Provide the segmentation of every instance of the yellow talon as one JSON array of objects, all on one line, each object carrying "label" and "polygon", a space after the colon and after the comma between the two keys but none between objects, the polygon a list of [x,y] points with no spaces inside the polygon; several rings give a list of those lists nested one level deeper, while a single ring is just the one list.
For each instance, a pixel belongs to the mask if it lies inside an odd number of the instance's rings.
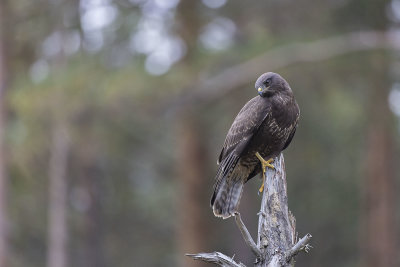
[{"label": "yellow talon", "polygon": [[259,152],[256,152],[256,156],[260,161],[262,165],[263,177],[263,182],[260,188],[259,189],[259,193],[262,193],[264,188],[265,176],[267,166],[268,167],[272,169],[276,168],[271,164],[274,161],[273,158],[271,158],[267,160],[263,159]]},{"label": "yellow talon", "polygon": [[256,156],[260,161],[262,165],[263,173],[267,172],[266,171],[266,167],[270,167],[268,168],[274,169],[275,167],[271,164],[274,160],[275,159],[271,158],[267,160],[263,159],[261,155],[257,152],[256,151]]},{"label": "yellow talon", "polygon": [[263,181],[261,187],[259,189],[259,194],[263,192],[264,186],[264,181],[265,179],[263,175]]}]

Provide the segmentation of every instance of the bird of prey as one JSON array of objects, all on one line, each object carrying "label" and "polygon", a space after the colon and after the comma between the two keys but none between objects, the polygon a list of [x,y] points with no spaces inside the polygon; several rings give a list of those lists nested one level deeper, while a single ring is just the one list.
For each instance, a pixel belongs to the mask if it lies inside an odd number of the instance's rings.
[{"label": "bird of prey", "polygon": [[[300,114],[300,111],[290,87],[286,80],[282,78],[279,74],[269,72],[261,75],[256,81],[255,86],[259,95],[253,98],[245,104],[238,114],[229,130],[218,159],[219,168],[216,175],[213,194],[211,200],[211,205],[215,216],[225,218],[232,216],[237,210],[242,193],[244,184],[250,179],[262,171],[265,173],[266,167],[274,168],[272,164],[273,158],[279,155],[290,143],[295,133]],[[262,192],[264,184],[260,187],[260,192]]]}]

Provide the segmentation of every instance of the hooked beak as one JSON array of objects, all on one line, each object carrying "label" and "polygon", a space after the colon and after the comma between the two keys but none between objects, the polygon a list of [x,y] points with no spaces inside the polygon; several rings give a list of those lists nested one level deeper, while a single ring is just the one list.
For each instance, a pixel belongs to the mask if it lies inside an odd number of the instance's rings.
[{"label": "hooked beak", "polygon": [[259,95],[262,96],[263,94],[263,90],[260,86],[257,90]]}]

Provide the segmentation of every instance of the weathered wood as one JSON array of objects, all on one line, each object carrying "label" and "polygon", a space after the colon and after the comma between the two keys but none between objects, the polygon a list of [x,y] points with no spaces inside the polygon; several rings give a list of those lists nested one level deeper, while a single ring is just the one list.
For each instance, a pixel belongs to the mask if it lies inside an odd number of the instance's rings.
[{"label": "weathered wood", "polygon": [[283,154],[274,159],[275,169],[267,169],[265,179],[265,183],[259,216],[257,245],[261,250],[264,257],[260,261],[256,262],[256,266],[294,266],[294,253],[290,253],[291,257],[287,257],[288,251],[290,251],[296,242],[295,221],[288,208],[287,188],[285,166]]},{"label": "weathered wood", "polygon": [[302,239],[297,242],[294,246],[285,253],[285,260],[288,262],[295,256],[300,252],[303,251],[307,253],[311,250],[312,246],[308,244],[310,241],[312,237],[311,234],[306,234]]},{"label": "weathered wood", "polygon": [[185,255],[191,257],[196,260],[200,260],[216,264],[220,266],[227,267],[247,267],[243,264],[241,263],[237,263],[233,260],[233,256],[232,258],[223,254],[219,252],[214,252],[210,253],[205,253],[191,254],[187,254]]},{"label": "weathered wood", "polygon": [[259,248],[255,243],[246,227],[242,221],[240,213],[236,212],[235,215],[235,220],[238,227],[246,243],[250,248],[256,257],[258,259],[262,258],[262,254],[260,249]]},{"label": "weathered wood", "polygon": [[[263,193],[259,215],[258,232],[257,245],[255,244],[241,218],[239,213],[235,213],[235,219],[238,227],[246,243],[249,247],[256,257],[255,266],[260,267],[283,267],[294,266],[294,259],[297,254],[302,251],[308,252],[312,247],[308,244],[312,238],[310,234],[305,235],[302,239],[298,241],[295,226],[295,219],[288,208],[287,188],[285,167],[283,154],[276,157],[273,164],[276,169],[267,169],[265,176],[265,185]],[[245,266],[242,264],[238,264],[231,258],[219,252],[210,253],[188,254],[186,255],[196,259],[214,263],[221,266]]]}]

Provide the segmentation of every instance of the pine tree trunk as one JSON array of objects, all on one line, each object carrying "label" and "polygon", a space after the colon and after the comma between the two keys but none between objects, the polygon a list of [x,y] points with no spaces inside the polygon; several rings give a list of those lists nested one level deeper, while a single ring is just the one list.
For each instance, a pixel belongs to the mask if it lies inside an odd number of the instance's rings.
[{"label": "pine tree trunk", "polygon": [[[88,206],[86,211],[85,209],[83,230],[84,240],[83,248],[84,250],[84,266],[89,267],[101,267],[105,265],[102,251],[101,232],[102,221],[101,214],[101,190],[99,166],[97,164],[96,151],[92,151],[91,147],[85,147],[85,152],[81,153],[80,164],[81,173],[80,180],[83,188],[88,196]],[[87,141],[87,145],[94,147],[97,147],[95,143]]]},{"label": "pine tree trunk", "polygon": [[[178,151],[179,151],[178,164],[178,175],[180,189],[179,202],[179,218],[177,231],[178,235],[178,245],[181,256],[189,252],[205,250],[205,238],[207,235],[204,219],[206,216],[204,210],[204,199],[203,194],[206,190],[204,181],[206,176],[204,162],[204,147],[202,144],[200,133],[193,119],[185,117],[180,121],[178,134],[179,138]],[[201,263],[193,261],[186,257],[181,257],[182,261],[180,266],[191,267],[201,266]]]},{"label": "pine tree trunk", "polygon": [[48,244],[47,267],[64,267],[68,266],[67,261],[67,223],[66,225],[67,201],[67,165],[69,149],[66,128],[61,122],[56,122],[53,130],[49,166],[49,197],[48,220]]},{"label": "pine tree trunk", "polygon": [[361,219],[361,223],[364,224],[363,241],[363,266],[378,267],[383,267],[396,266],[397,251],[396,246],[396,240],[397,234],[395,222],[395,179],[393,171],[393,139],[391,126],[393,123],[393,118],[388,106],[387,98],[388,94],[389,83],[387,75],[388,71],[384,66],[388,66],[388,59],[383,55],[376,55],[373,62],[375,82],[373,84],[374,88],[371,97],[368,117],[370,125],[368,129],[367,144],[367,149],[365,161],[366,174],[365,181],[364,218]]},{"label": "pine tree trunk", "polygon": [[[201,127],[199,127],[196,114],[189,107],[181,110],[177,117],[178,155],[178,160],[177,164],[178,172],[178,183],[180,187],[179,194],[177,232],[177,239],[179,255],[194,251],[204,250],[207,236],[205,218],[205,208],[204,204],[207,198],[204,197],[205,192],[209,193],[205,181],[207,177],[205,169],[205,155],[204,146],[201,133]],[[183,39],[187,47],[186,53],[180,64],[188,66],[192,65],[195,59],[192,51],[195,51],[197,44],[200,25],[200,18],[196,8],[199,3],[196,1],[181,1],[178,6],[177,11],[177,20],[180,26],[178,30],[179,34]],[[192,261],[186,257],[177,257],[180,261],[178,266],[193,267],[202,266],[201,263]],[[186,68],[186,75],[187,82],[197,74],[193,72],[190,73],[191,68]]]},{"label": "pine tree trunk", "polygon": [[8,67],[6,53],[6,34],[5,34],[7,23],[5,16],[6,12],[5,2],[0,0],[0,267],[4,267],[7,266],[8,251],[7,238],[7,198],[6,194],[7,190],[7,182],[6,159],[6,155],[4,141],[5,137],[6,121],[5,94],[7,85]]}]

